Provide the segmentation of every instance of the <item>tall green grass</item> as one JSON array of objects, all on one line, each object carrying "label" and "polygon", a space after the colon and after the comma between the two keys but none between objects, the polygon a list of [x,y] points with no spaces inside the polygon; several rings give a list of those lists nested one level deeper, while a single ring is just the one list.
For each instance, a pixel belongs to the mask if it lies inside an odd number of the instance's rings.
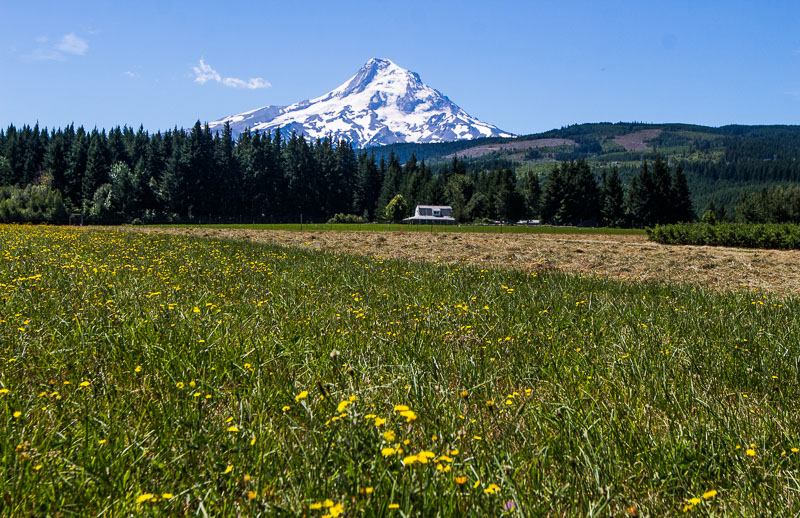
[{"label": "tall green grass", "polygon": [[121,232],[2,226],[0,272],[0,427],[0,509],[3,515],[299,515],[316,516],[669,515],[794,515],[798,513],[800,334],[797,301],[752,293],[713,294],[689,287],[654,284],[624,284],[596,278],[398,262],[253,244]]}]

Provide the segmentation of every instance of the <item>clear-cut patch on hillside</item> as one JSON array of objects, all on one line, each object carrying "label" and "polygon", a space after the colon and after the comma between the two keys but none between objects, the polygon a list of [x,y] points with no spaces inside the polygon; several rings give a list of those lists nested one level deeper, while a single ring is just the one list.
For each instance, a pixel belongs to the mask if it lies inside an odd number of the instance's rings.
[{"label": "clear-cut patch on hillside", "polygon": [[659,136],[663,131],[659,129],[652,129],[648,130],[644,130],[614,137],[612,141],[623,147],[627,151],[643,151],[651,148],[646,142]]}]

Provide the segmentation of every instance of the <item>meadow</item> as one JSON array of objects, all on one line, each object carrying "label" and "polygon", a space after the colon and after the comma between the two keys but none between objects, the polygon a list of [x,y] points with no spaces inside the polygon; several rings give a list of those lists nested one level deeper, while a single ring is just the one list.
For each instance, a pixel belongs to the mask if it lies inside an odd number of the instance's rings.
[{"label": "meadow", "polygon": [[317,223],[299,224],[295,223],[275,224],[213,224],[202,224],[204,225],[185,224],[147,225],[153,228],[199,228],[251,230],[294,231],[319,232],[326,231],[343,231],[425,233],[447,233],[526,234],[587,235],[646,235],[645,229],[559,226],[537,225],[416,225],[389,223],[341,224]]},{"label": "meadow", "polygon": [[0,445],[0,514],[7,516],[45,515],[256,516],[531,516],[798,515],[800,458],[800,322],[796,299],[744,290],[719,292],[660,282],[626,283],[589,276],[402,261],[239,241],[118,231],[0,225],[0,420],[5,439]]}]

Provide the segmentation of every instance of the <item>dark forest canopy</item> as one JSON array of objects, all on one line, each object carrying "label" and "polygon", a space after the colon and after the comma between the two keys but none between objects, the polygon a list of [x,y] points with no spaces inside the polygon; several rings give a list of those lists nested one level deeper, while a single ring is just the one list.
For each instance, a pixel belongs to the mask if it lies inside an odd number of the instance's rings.
[{"label": "dark forest canopy", "polygon": [[[0,137],[0,221],[59,221],[68,213],[78,213],[92,222],[171,221],[201,222],[220,221],[276,222],[325,221],[338,215],[373,221],[387,218],[386,206],[400,194],[408,212],[417,204],[450,204],[458,221],[508,221],[541,219],[548,223],[593,225],[638,226],[694,219],[687,183],[680,164],[672,168],[659,156],[655,156],[651,173],[645,159],[639,172],[625,180],[614,166],[594,168],[582,158],[556,163],[545,173],[514,170],[503,160],[470,165],[456,158],[431,165],[411,154],[403,163],[394,152],[378,159],[371,150],[355,150],[346,141],[309,140],[295,134],[244,132],[234,141],[229,127],[215,134],[198,122],[190,129],[151,133],[121,126],[108,131],[71,126],[48,131],[37,126],[9,127]],[[395,219],[402,214],[391,211]]]}]

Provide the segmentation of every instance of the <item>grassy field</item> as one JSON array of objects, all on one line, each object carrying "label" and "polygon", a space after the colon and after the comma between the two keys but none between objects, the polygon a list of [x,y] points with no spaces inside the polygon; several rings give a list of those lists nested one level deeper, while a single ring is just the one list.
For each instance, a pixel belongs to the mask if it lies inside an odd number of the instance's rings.
[{"label": "grassy field", "polygon": [[301,516],[529,516],[798,515],[800,457],[800,320],[796,300],[748,292],[720,294],[654,283],[625,283],[571,275],[393,261],[233,241],[60,228],[0,226],[0,419],[5,440],[0,443],[0,513],[6,515]]},{"label": "grassy field", "polygon": [[219,224],[196,225],[194,224],[156,225],[150,227],[167,228],[203,228],[226,229],[267,230],[315,231],[357,231],[380,232],[380,231],[437,233],[442,232],[493,233],[556,234],[579,234],[596,235],[600,234],[619,235],[644,235],[646,230],[640,229],[610,228],[602,227],[580,227],[534,226],[456,225],[417,225],[395,224],[339,224],[314,223],[310,224]]}]

